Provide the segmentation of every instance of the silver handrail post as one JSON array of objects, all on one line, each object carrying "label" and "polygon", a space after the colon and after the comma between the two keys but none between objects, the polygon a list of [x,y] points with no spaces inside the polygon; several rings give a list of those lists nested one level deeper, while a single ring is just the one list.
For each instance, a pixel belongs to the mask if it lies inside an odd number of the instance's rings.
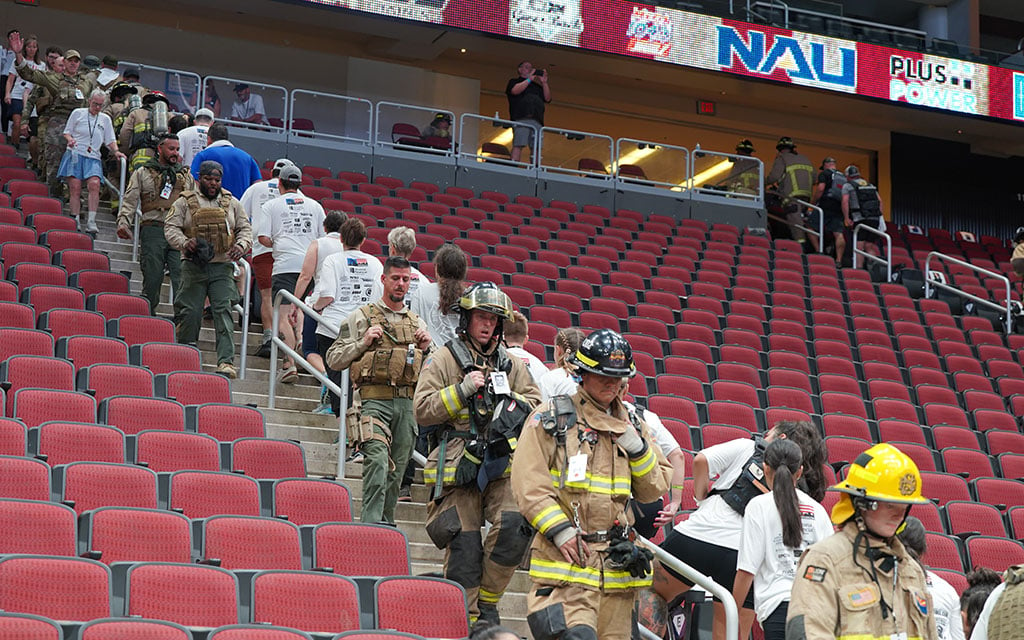
[{"label": "silver handrail post", "polygon": [[244,273],[244,285],[243,306],[240,315],[242,322],[242,331],[240,353],[240,368],[239,379],[245,379],[245,375],[247,363],[247,351],[250,315],[252,271],[251,266],[244,258],[236,261],[236,264],[240,264]]},{"label": "silver handrail post", "polygon": [[[982,305],[1005,313],[1004,329],[1008,335],[1012,330],[1012,288],[1008,277],[940,252],[934,251],[929,253],[926,260],[925,283],[925,296],[930,298],[932,287],[944,290]],[[932,259],[947,261],[965,267],[983,274],[989,277],[1003,282],[1006,297],[1005,305],[987,300],[966,292],[952,285],[942,282],[932,280]]]},{"label": "silver handrail post", "polygon": [[[875,228],[859,223],[854,227],[853,238],[853,245],[852,250],[854,257],[854,268],[857,268],[857,256],[862,256],[867,260],[871,260],[875,262],[882,262],[886,264],[887,272],[887,282],[892,282],[892,239],[890,235]],[[881,236],[885,239],[887,248],[885,259],[883,259],[870,253],[857,248],[858,238],[858,234],[862,229],[876,235]]]},{"label": "silver handrail post", "polygon": [[738,609],[731,593],[723,586],[717,583],[711,578],[700,573],[676,557],[670,554],[642,536],[637,536],[636,542],[651,551],[658,561],[689,579],[719,600],[725,609],[726,640],[738,640],[739,626]]}]

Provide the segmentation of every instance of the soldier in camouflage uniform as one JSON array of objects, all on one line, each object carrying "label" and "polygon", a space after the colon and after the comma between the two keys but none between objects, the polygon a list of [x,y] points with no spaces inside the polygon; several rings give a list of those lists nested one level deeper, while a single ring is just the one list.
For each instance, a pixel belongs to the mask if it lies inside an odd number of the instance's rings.
[{"label": "soldier in camouflage uniform", "polygon": [[69,50],[65,52],[64,60],[65,68],[63,73],[36,70],[29,67],[22,53],[23,42],[19,34],[15,34],[11,40],[11,48],[16,53],[15,69],[22,78],[43,87],[50,96],[51,101],[45,136],[43,140],[47,182],[52,196],[60,198],[63,193],[63,186],[56,174],[66,147],[66,140],[62,134],[69,115],[74,110],[85,106],[88,97],[95,88],[94,75],[89,70],[80,69],[81,56],[76,50]]}]

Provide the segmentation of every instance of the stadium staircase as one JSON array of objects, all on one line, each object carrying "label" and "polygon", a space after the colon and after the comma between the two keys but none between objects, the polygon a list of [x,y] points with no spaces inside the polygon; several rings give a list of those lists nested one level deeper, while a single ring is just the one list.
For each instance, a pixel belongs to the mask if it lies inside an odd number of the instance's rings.
[{"label": "stadium staircase", "polygon": [[[253,324],[250,329],[245,378],[232,381],[231,386],[234,403],[258,406],[265,416],[268,437],[299,441],[305,450],[308,475],[313,476],[333,476],[336,472],[338,424],[334,417],[310,413],[319,402],[320,386],[310,375],[302,374],[295,385],[277,385],[276,409],[268,408],[269,359],[254,357],[262,339],[259,324]],[[426,535],[423,525],[426,519],[427,489],[421,484],[421,474],[417,471],[417,480],[412,489],[413,502],[399,503],[396,513],[398,527],[408,538],[412,575],[441,574],[444,553],[437,549]],[[99,233],[94,248],[108,254],[111,260],[111,270],[131,272],[132,292],[141,292],[141,273],[138,264],[131,260],[131,243],[116,238],[114,217],[104,201],[98,216]],[[526,591],[530,585],[526,572],[519,570],[516,574],[500,606],[503,623],[524,637],[530,637],[526,623]],[[357,521],[361,508],[362,486],[362,465],[357,462],[347,462],[343,482],[351,491],[353,519]],[[214,333],[210,321],[206,320],[201,330],[199,342],[204,370],[212,372],[216,366]],[[157,309],[157,315],[168,318],[173,317],[173,308],[169,301],[169,284],[164,282],[163,301]],[[242,334],[237,322],[234,336],[236,347],[240,343]],[[236,365],[241,362],[236,353]]]}]

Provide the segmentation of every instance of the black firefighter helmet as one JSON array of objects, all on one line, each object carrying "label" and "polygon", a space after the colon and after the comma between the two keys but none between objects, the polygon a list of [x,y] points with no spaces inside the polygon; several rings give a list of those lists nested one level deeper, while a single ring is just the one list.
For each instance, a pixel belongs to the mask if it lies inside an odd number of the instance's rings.
[{"label": "black firefighter helmet", "polygon": [[608,329],[600,329],[593,332],[582,341],[579,348],[571,358],[570,363],[578,368],[578,370],[611,377],[630,378],[636,375],[636,370],[632,355],[631,346],[625,338],[615,331]]}]

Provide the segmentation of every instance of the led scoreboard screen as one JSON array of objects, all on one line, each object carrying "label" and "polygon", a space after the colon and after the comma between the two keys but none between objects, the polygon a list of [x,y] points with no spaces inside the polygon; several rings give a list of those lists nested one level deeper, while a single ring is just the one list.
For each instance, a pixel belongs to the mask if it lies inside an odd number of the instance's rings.
[{"label": "led scoreboard screen", "polygon": [[1024,74],[1000,67],[819,35],[619,0],[305,0],[313,3],[404,19],[601,52],[637,57],[688,67],[706,69],[897,102],[944,111],[1024,122]]}]

